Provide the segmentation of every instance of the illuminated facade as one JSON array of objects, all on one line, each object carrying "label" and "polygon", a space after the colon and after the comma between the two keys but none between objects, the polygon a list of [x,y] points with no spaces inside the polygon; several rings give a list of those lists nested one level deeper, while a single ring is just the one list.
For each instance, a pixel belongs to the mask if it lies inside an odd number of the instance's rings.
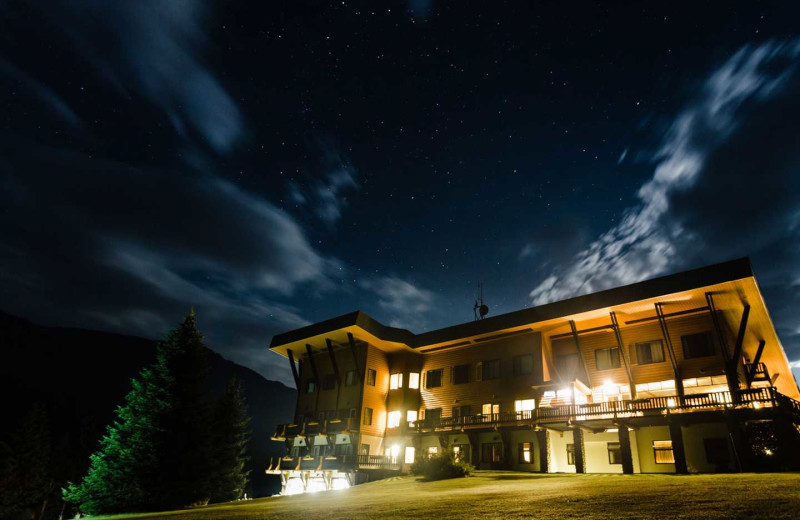
[{"label": "illuminated facade", "polygon": [[448,450],[480,469],[510,469],[539,472],[670,473],[798,469],[798,426],[800,422],[800,393],[747,259],[740,259],[421,334],[384,326],[363,313],[352,313],[273,337],[270,349],[289,358],[299,392],[294,423],[279,426],[273,438],[287,443],[288,455],[270,462],[268,472],[282,475],[285,493],[339,488],[407,469],[416,457]]}]

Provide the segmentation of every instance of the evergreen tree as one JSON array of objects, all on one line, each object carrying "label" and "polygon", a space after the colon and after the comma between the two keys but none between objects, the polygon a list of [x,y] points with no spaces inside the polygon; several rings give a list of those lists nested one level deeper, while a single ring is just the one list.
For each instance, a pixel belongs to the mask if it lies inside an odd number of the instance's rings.
[{"label": "evergreen tree", "polygon": [[248,428],[250,420],[239,381],[234,377],[228,384],[217,404],[214,416],[214,451],[213,492],[211,496],[212,501],[219,502],[234,500],[241,498],[244,494],[248,480],[249,470],[245,470],[245,466],[248,460],[247,453],[250,432]]},{"label": "evergreen tree", "polygon": [[141,372],[139,378],[132,380],[132,388],[125,399],[125,404],[116,410],[116,419],[102,439],[100,450],[91,456],[89,471],[80,484],[69,484],[64,493],[65,500],[76,505],[84,513],[99,514],[154,510],[181,507],[208,500],[211,491],[208,481],[212,458],[209,408],[204,394],[207,382],[207,368],[206,351],[192,311],[178,328],[167,335],[164,341],[159,344],[155,363]]}]

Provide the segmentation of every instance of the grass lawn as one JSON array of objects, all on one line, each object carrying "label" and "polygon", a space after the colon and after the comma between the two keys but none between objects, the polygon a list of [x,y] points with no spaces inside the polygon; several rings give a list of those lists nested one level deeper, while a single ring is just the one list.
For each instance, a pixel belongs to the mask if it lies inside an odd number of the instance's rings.
[{"label": "grass lawn", "polygon": [[410,476],[398,477],[357,486],[350,489],[287,497],[273,497],[167,513],[108,517],[117,520],[125,518],[148,518],[188,520],[237,519],[375,519],[386,520],[410,518],[450,519],[529,518],[554,519],[688,518],[731,519],[800,518],[800,474],[730,474],[681,476],[671,475],[548,475],[526,473],[478,471],[472,477],[436,482],[424,482]]}]

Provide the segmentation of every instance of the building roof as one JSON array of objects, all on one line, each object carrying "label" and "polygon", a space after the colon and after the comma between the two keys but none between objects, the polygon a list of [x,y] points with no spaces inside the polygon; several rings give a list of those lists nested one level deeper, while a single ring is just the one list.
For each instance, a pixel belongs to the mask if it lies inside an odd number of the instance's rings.
[{"label": "building roof", "polygon": [[516,311],[476,321],[468,322],[419,334],[404,329],[385,326],[362,311],[357,311],[274,336],[270,345],[271,349],[298,342],[314,337],[356,327],[385,342],[403,344],[413,349],[494,331],[512,328],[636,301],[751,277],[753,272],[749,258],[742,258],[721,263],[677,273],[602,291]]}]

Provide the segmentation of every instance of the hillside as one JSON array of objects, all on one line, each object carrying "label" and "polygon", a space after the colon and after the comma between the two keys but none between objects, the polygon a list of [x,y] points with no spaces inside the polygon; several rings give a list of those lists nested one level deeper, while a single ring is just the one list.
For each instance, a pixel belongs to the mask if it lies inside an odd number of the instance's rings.
[{"label": "hillside", "polygon": [[[54,437],[68,436],[76,461],[80,461],[97,446],[97,442],[129,388],[130,379],[136,376],[141,368],[154,360],[156,342],[148,339],[96,331],[39,326],[23,319],[0,312],[0,399],[6,417],[13,419],[23,414],[34,402],[46,403]],[[232,376],[240,378],[252,420],[251,459],[253,482],[253,492],[256,496],[269,495],[280,489],[276,477],[267,477],[262,470],[271,455],[283,454],[284,446],[268,439],[276,424],[290,420],[294,412],[296,391],[278,382],[267,380],[252,370],[227,360],[210,350],[212,394],[219,394]]]},{"label": "hillside", "polygon": [[304,520],[310,518],[333,520],[348,520],[360,518],[401,519],[498,519],[521,518],[553,519],[576,518],[598,520],[647,519],[747,519],[752,518],[795,519],[800,509],[800,474],[636,475],[608,475],[542,474],[479,471],[471,478],[424,483],[413,477],[402,477],[369,483],[344,490],[286,497],[274,497],[155,515],[114,516],[115,520],[132,518],[168,520],[259,519]]}]

